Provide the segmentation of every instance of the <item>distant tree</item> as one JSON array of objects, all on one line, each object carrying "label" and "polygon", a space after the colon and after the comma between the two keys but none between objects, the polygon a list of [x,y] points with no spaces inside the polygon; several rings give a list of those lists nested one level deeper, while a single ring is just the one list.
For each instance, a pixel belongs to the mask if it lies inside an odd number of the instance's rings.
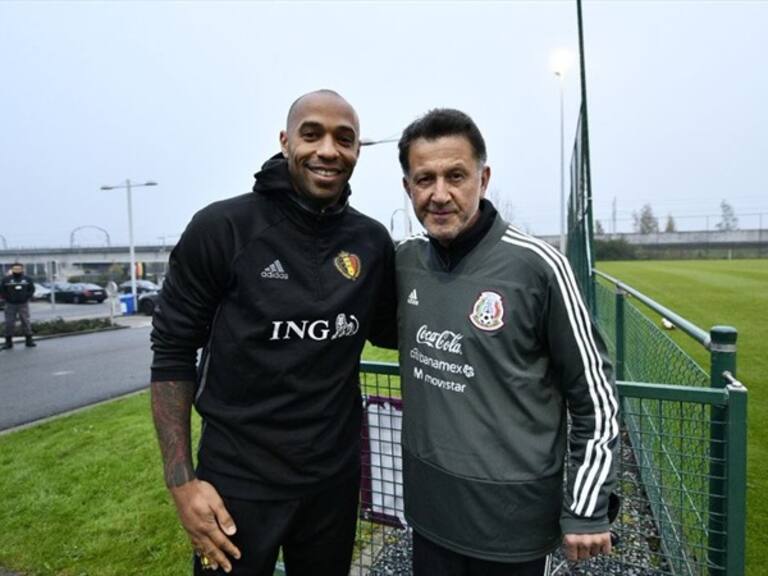
[{"label": "distant tree", "polygon": [[738,219],[735,214],[733,208],[726,200],[722,200],[720,204],[721,212],[721,221],[716,226],[719,231],[730,231],[738,229]]},{"label": "distant tree", "polygon": [[595,229],[594,231],[595,235],[604,235],[605,233],[603,226],[600,220],[598,219],[599,220],[595,220]]},{"label": "distant tree", "polygon": [[514,223],[515,219],[515,213],[514,206],[511,202],[507,201],[498,207],[498,211],[505,220],[510,223]]},{"label": "distant tree", "polygon": [[514,207],[512,203],[506,199],[498,189],[494,188],[488,192],[488,198],[494,206],[501,217],[508,222],[514,223],[515,215]]},{"label": "distant tree", "polygon": [[610,260],[617,261],[624,260],[635,260],[638,256],[636,247],[630,244],[625,239],[621,238],[620,239],[610,240],[599,239],[595,240],[595,256],[598,261],[605,261]]},{"label": "distant tree", "polygon": [[668,216],[664,231],[665,233],[669,233],[676,232],[676,224],[674,219],[672,215],[668,215]]},{"label": "distant tree", "polygon": [[129,272],[127,271],[127,267],[120,263],[113,262],[108,269],[106,275],[108,280],[112,280],[119,283],[129,278]]},{"label": "distant tree", "polygon": [[652,208],[650,204],[646,204],[641,208],[640,212],[633,212],[634,228],[635,232],[642,234],[646,234],[657,233],[659,230],[659,226],[658,219],[654,216]]}]

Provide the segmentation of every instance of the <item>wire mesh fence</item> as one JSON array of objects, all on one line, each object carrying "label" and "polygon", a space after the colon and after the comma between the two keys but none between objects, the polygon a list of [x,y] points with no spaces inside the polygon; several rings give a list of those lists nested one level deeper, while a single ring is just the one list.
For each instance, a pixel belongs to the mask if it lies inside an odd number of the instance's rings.
[{"label": "wire mesh fence", "polygon": [[595,304],[593,288],[592,271],[594,262],[591,185],[589,179],[588,156],[588,140],[586,116],[586,107],[582,101],[578,119],[570,167],[570,190],[567,206],[567,233],[565,245],[560,248],[567,256],[585,300],[591,309]]},{"label": "wire mesh fence", "polygon": [[[743,497],[733,495],[745,489],[743,473],[746,463],[738,438],[746,429],[746,414],[740,403],[742,396],[734,396],[738,405],[666,403],[651,399],[639,400],[625,394],[622,398],[622,418],[650,507],[666,563],[674,574],[743,574],[744,516],[740,511]],[[600,281],[596,282],[596,319],[614,360],[618,378],[631,382],[653,382],[666,385],[659,391],[666,393],[678,389],[689,394],[720,393],[726,388],[742,394],[746,404],[746,392],[742,387],[728,388],[736,364],[735,329],[717,326],[708,334],[628,286],[599,272]],[[669,315],[677,326],[710,354],[710,373],[703,368],[645,313],[646,307],[653,314]],[[727,525],[736,525],[738,534],[728,533]],[[642,302],[642,307],[633,303],[631,295]]]},{"label": "wire mesh fence", "polygon": [[[727,469],[714,459],[710,448],[712,426],[720,427],[728,439],[728,420],[713,418],[713,414],[727,414],[729,390],[620,382],[618,391],[623,401],[623,428],[620,451],[618,492],[624,504],[613,528],[619,542],[610,556],[576,564],[566,562],[561,553],[556,553],[552,574],[563,576],[570,574],[703,575],[725,574],[725,567],[716,560],[725,558],[725,539],[712,539],[711,500],[726,500],[727,477],[717,479],[720,492],[713,492],[711,470]],[[401,403],[397,365],[364,363],[361,374],[365,411],[363,431],[363,471],[360,516],[352,574],[358,576],[407,576],[411,574],[410,537],[403,514],[402,462],[400,449]],[[725,517],[718,519],[718,526],[725,526]]]},{"label": "wire mesh fence", "polygon": [[[649,545],[653,546],[645,567],[655,567],[655,573],[710,575],[710,557],[715,550],[710,550],[709,507],[711,497],[724,498],[725,493],[713,494],[709,491],[710,471],[716,463],[710,452],[710,429],[713,424],[722,427],[724,422],[711,420],[711,403],[694,401],[691,397],[691,389],[678,389],[680,400],[665,400],[653,398],[634,398],[625,388],[623,396],[623,419],[625,430],[625,440],[631,448],[621,460],[622,478],[621,486],[626,505],[631,508],[641,507],[649,512],[653,523]],[[633,526],[621,521],[618,529],[624,531],[631,530]]]},{"label": "wire mesh fence", "polygon": [[[635,305],[613,287],[597,281],[595,285],[597,315],[596,319],[600,330],[605,339],[613,359],[621,361],[623,372],[621,379],[636,382],[650,382],[676,385],[710,387],[710,375],[686,352]],[[617,318],[617,298],[624,298],[622,323]],[[624,341],[621,355],[617,349],[620,339]]]}]

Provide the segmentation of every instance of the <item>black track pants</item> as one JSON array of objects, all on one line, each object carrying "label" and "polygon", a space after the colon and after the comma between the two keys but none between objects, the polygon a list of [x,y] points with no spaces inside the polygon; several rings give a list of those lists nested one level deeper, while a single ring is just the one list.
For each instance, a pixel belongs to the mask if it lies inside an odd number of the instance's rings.
[{"label": "black track pants", "polygon": [[[231,559],[233,569],[230,576],[272,576],[281,545],[287,576],[347,576],[349,572],[356,529],[357,512],[359,493],[359,474],[353,478],[319,493],[293,500],[255,501],[223,498],[225,505],[235,521],[237,532],[231,539],[241,552],[241,560]],[[204,571],[196,557],[194,563],[194,576],[225,575],[224,570]]]},{"label": "black track pants", "polygon": [[413,535],[413,576],[547,576],[550,560],[549,555],[529,562],[517,563],[503,563],[490,561],[469,557],[449,550],[421,536],[414,530]]}]

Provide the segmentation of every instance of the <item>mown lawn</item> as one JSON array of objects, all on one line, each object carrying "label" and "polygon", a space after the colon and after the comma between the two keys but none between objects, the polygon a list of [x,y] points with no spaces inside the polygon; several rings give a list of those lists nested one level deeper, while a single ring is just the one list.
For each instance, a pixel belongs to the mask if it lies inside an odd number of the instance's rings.
[{"label": "mown lawn", "polygon": [[[747,561],[747,573],[754,576],[765,574],[768,563],[768,549],[764,545],[763,535],[768,524],[768,429],[763,424],[768,417],[768,260],[698,260],[694,261],[659,261],[607,262],[598,264],[598,269],[622,280],[708,331],[712,326],[722,324],[733,326],[739,330],[737,361],[738,377],[749,390]],[[699,345],[683,345],[705,369],[709,371],[708,355]],[[687,339],[677,334],[674,338],[678,341]]]},{"label": "mown lawn", "polygon": [[[176,520],[175,510],[164,487],[160,459],[150,415],[149,394],[143,393],[31,428],[0,436],[0,566],[30,576],[178,576],[190,573],[190,550],[185,534]],[[369,347],[364,351],[364,358],[375,361],[396,361],[396,352]],[[195,417],[193,426],[196,445],[200,421]]]},{"label": "mown lawn", "polygon": [[149,415],[149,395],[144,393],[35,427],[0,437],[0,493],[2,497],[0,552],[0,566],[31,575],[87,575],[122,576],[143,574],[168,576],[182,574],[180,567],[190,562],[189,548],[175,518],[175,511],[164,488],[158,451]]}]

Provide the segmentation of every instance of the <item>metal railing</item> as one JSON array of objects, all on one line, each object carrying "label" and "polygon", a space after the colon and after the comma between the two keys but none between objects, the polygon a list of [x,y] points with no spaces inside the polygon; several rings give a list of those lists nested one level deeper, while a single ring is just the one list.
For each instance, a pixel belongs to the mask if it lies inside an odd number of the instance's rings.
[{"label": "metal railing", "polygon": [[[746,390],[735,378],[737,331],[729,326],[715,326],[708,333],[630,286],[604,273],[593,270],[600,281],[595,282],[595,318],[614,358],[617,380],[636,382],[650,381],[664,385],[658,393],[676,390],[684,395],[727,391],[728,403],[714,402],[705,409],[659,404],[651,408],[631,396],[622,396],[623,421],[636,459],[640,463],[644,489],[649,497],[661,545],[673,574],[744,574],[746,463]],[[709,374],[661,328],[650,318],[656,314],[688,336],[710,354]],[[679,436],[673,442],[666,434],[671,430]],[[640,302],[649,312],[645,313],[632,300]],[[677,500],[683,504],[670,505]]]},{"label": "metal railing", "polygon": [[[620,451],[618,492],[625,504],[613,528],[620,541],[611,555],[578,565],[593,574],[636,574],[743,575],[746,389],[733,379],[723,388],[705,388],[654,383],[618,382],[617,387],[623,402],[623,428]],[[356,576],[410,575],[410,535],[405,526],[403,512],[400,440],[400,383],[397,364],[362,363],[361,380],[365,409],[363,436],[363,476],[360,519],[352,574]],[[717,429],[719,450],[712,452],[711,428]],[[561,569],[567,564],[562,557],[557,563]]]}]

